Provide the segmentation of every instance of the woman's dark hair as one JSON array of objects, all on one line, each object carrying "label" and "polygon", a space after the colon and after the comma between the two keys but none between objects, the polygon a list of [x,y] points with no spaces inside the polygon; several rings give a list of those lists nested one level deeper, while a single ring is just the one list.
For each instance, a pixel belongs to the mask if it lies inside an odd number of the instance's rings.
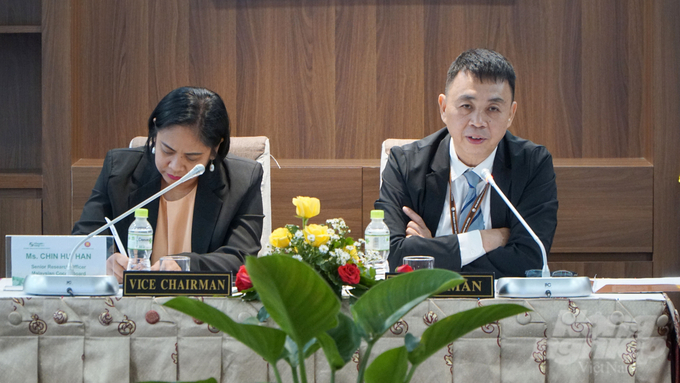
[{"label": "woman's dark hair", "polygon": [[[230,124],[226,108],[219,95],[205,88],[187,87],[182,87],[169,92],[158,104],[148,119],[148,138],[145,149],[150,154],[152,149],[155,145],[157,132],[172,126],[182,126],[195,129],[202,143],[212,149],[219,145],[216,155],[216,159],[221,162],[228,153],[230,144]],[[220,144],[221,139],[225,140]]]}]

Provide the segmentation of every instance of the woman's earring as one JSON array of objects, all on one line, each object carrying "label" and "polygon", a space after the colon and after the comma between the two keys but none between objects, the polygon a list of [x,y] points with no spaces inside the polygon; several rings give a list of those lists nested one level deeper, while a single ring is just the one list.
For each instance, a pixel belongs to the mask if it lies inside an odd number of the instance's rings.
[{"label": "woman's earring", "polygon": [[154,154],[155,154],[155,146],[153,146],[151,150],[151,153]]},{"label": "woman's earring", "polygon": [[215,167],[214,164],[214,160],[211,160],[211,165],[210,163],[209,170],[210,172],[214,172]]}]

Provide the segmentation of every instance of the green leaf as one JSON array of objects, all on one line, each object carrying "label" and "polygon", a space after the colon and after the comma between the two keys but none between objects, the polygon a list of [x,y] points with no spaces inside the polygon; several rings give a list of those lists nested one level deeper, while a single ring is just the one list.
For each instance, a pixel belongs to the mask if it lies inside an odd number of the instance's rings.
[{"label": "green leaf", "polygon": [[358,299],[351,309],[355,322],[359,329],[369,342],[374,342],[388,329],[414,307],[432,295],[439,293],[462,283],[464,279],[457,273],[442,269],[424,269],[402,274],[377,284]]},{"label": "green leaf", "polygon": [[408,367],[407,352],[406,348],[403,346],[397,348],[391,349],[382,353],[370,364],[365,373],[365,383],[388,383],[403,382],[406,376]]},{"label": "green leaf", "polygon": [[191,316],[199,320],[210,324],[223,332],[228,334],[242,343],[264,358],[268,362],[272,364],[276,363],[283,350],[286,334],[280,330],[272,328],[247,324],[240,324],[234,321],[222,312],[211,306],[200,301],[183,297],[178,297],[168,301],[164,305]]},{"label": "green leaf", "polygon": [[259,322],[264,322],[270,317],[269,314],[264,306],[262,306],[258,311],[257,318]]},{"label": "green leaf", "polygon": [[436,322],[429,326],[422,335],[419,345],[409,354],[408,358],[413,365],[417,366],[438,351],[463,335],[477,328],[492,322],[521,313],[531,311],[526,307],[514,304],[494,304],[489,306],[479,307],[454,314]]},{"label": "green leaf", "polygon": [[298,346],[305,345],[318,334],[332,328],[337,325],[337,314],[340,308],[340,301],[326,282],[308,265],[293,258],[281,256],[269,256],[260,258],[252,257],[246,257],[246,268],[253,284],[269,314],[284,332],[292,338]]},{"label": "green leaf", "polygon": [[351,318],[339,312],[338,317],[338,326],[322,334],[317,335],[317,340],[323,349],[329,364],[332,370],[336,371],[340,369],[351,360],[354,354],[361,344],[361,339]]},{"label": "green leaf", "polygon": [[405,346],[408,352],[412,352],[418,345],[419,344],[419,340],[412,334],[411,333],[407,333],[404,338]]}]

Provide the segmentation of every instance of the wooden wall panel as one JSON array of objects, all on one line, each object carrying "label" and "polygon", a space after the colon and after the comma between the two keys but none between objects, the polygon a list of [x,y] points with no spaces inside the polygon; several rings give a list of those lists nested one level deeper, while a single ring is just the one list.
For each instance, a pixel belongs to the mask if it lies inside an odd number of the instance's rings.
[{"label": "wooden wall panel", "polygon": [[0,110],[0,171],[6,171],[10,169],[28,172],[40,172],[42,160],[41,152],[41,85],[41,36],[37,34],[0,34],[0,51],[3,57],[0,62],[0,105],[4,106]]},{"label": "wooden wall panel", "polygon": [[41,25],[41,0],[0,0],[0,25]]},{"label": "wooden wall panel", "polygon": [[[71,210],[70,187],[70,167],[72,163],[72,135],[76,130],[72,129],[72,112],[76,109],[73,105],[73,94],[71,50],[72,2],[68,0],[54,2],[45,0],[42,4],[42,75],[41,104],[42,120],[41,140],[43,184],[42,189],[43,202],[42,209],[42,233],[53,235],[69,233],[71,228],[69,218]],[[89,144],[100,143],[97,139]],[[91,130],[97,131],[92,124]]]},{"label": "wooden wall panel", "polygon": [[650,71],[651,7],[641,0],[555,1],[526,0],[473,2],[358,0],[353,1],[309,0],[216,2],[212,1],[111,2],[79,0],[75,2],[75,83],[80,90],[75,113],[74,159],[100,157],[111,147],[124,146],[129,138],[146,132],[146,118],[159,99],[174,87],[189,84],[207,86],[222,94],[232,117],[234,135],[267,135],[272,141],[272,153],[279,158],[376,158],[375,148],[387,137],[422,137],[442,127],[436,100],[443,90],[447,68],[459,53],[474,46],[497,49],[514,63],[518,76],[517,88],[518,114],[511,131],[546,146],[558,158],[651,156],[649,113],[643,110],[651,88],[645,80]]},{"label": "wooden wall panel", "polygon": [[243,1],[239,2],[237,26],[237,69],[238,83],[237,106],[238,132],[243,135],[266,135],[271,139],[272,154],[278,158],[332,158],[334,117],[333,100],[335,69],[333,52],[334,10],[330,2],[290,1],[261,4]]},{"label": "wooden wall panel", "polygon": [[189,68],[190,64],[189,55],[189,2],[178,0],[165,1],[161,0],[149,2],[149,15],[146,23],[149,27],[148,35],[149,41],[149,76],[148,81],[149,93],[147,117],[161,98],[177,87],[190,84],[189,79]]},{"label": "wooden wall panel", "polygon": [[558,226],[551,252],[556,253],[591,252],[642,253],[651,253],[653,242],[653,196],[650,192],[653,187],[653,167],[644,160],[617,160],[613,161],[581,160],[559,160],[555,160],[559,206],[558,215]]},{"label": "wooden wall panel", "polygon": [[[657,26],[654,39],[654,75],[653,79],[654,91],[653,119],[654,133],[654,276],[677,276],[680,270],[680,124],[680,50],[680,9],[674,1],[655,1],[654,18]],[[680,303],[677,299],[676,304]]]},{"label": "wooden wall panel", "polygon": [[579,1],[534,1],[521,1],[515,8],[511,22],[511,29],[517,31],[517,38],[510,44],[508,56],[516,70],[516,99],[518,103],[518,110],[511,131],[519,136],[528,138],[547,147],[555,158],[580,158],[582,154],[582,137],[581,106],[583,98],[581,90],[581,67],[580,63],[582,34],[581,29],[581,7]]},{"label": "wooden wall panel", "polygon": [[376,113],[376,74],[377,70],[376,39],[376,7],[373,1],[355,2],[336,6],[336,92],[335,148],[331,158],[373,158],[381,140],[373,134],[378,124]]},{"label": "wooden wall panel", "polygon": [[6,263],[5,240],[5,235],[38,235],[42,234],[42,203],[40,197],[40,192],[33,189],[20,189],[10,191],[4,190],[0,191],[0,213],[3,217],[0,221],[0,277],[7,276],[5,268]]},{"label": "wooden wall panel", "polygon": [[240,132],[236,111],[237,99],[237,87],[236,66],[237,62],[236,39],[236,9],[227,2],[220,1],[208,2],[202,2],[190,1],[189,6],[189,81],[186,85],[205,87],[214,91],[222,97],[230,117],[232,136],[245,135]]},{"label": "wooden wall panel", "polygon": [[582,82],[583,102],[583,157],[642,157],[648,132],[641,130],[642,84],[645,79],[641,75],[644,61],[643,0],[636,1],[598,0],[599,1],[583,1],[582,12],[583,47],[581,60],[583,71]]},{"label": "wooden wall panel", "polygon": [[[159,81],[166,84],[167,78],[151,78],[158,71],[149,72],[153,54],[163,54],[152,49],[161,43],[152,44],[149,38],[150,31],[158,28],[160,36],[168,36],[164,31],[172,30],[172,21],[163,19],[149,25],[149,8],[152,3],[131,1],[115,2],[99,1],[74,1],[74,35],[73,39],[74,95],[73,160],[90,157],[101,158],[112,148],[125,147],[133,137],[148,134],[147,119],[151,112],[150,84]],[[166,60],[173,59],[165,55]],[[154,106],[159,99],[154,99]]]},{"label": "wooden wall panel", "polygon": [[391,4],[391,0],[380,0],[376,9],[377,62],[376,81],[377,106],[376,115],[377,120],[374,129],[365,129],[372,133],[364,144],[369,147],[362,153],[364,158],[375,158],[379,156],[379,147],[384,140],[390,137],[423,137],[425,108],[424,99],[424,63],[422,58],[424,54],[424,9],[419,3]]}]

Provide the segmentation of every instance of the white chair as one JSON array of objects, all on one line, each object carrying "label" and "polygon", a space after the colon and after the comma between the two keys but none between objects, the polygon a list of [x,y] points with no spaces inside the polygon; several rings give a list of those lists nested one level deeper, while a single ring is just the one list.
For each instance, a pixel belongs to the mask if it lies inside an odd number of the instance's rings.
[{"label": "white chair", "polygon": [[[229,153],[237,156],[254,160],[261,164],[264,172],[262,180],[261,187],[264,217],[262,232],[261,243],[262,248],[259,253],[260,256],[267,251],[268,243],[268,239],[271,233],[271,191],[270,146],[269,139],[264,136],[251,136],[249,137],[231,137]],[[144,146],[148,137],[142,136],[138,136],[131,140],[129,146],[131,148]]]},{"label": "white chair", "polygon": [[380,166],[380,186],[382,186],[382,174],[386,166],[389,156],[392,147],[397,146],[402,146],[408,144],[417,140],[418,139],[398,139],[390,138],[383,141],[381,149]]}]

